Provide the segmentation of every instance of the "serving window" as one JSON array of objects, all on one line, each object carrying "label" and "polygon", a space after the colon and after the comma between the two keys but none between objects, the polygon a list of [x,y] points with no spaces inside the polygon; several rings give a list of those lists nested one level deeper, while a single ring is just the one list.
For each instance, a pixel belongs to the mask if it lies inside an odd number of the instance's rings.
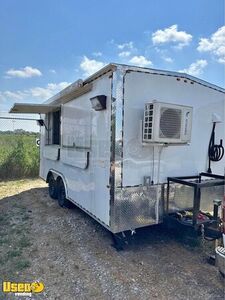
[{"label": "serving window", "polygon": [[62,113],[63,118],[62,125],[62,146],[64,147],[78,149],[90,149],[91,145],[91,113],[89,109],[84,110],[86,109],[75,108],[71,106],[63,106]]},{"label": "serving window", "polygon": [[46,140],[45,143],[47,145],[60,145],[60,138],[61,134],[60,130],[61,126],[61,110],[57,110],[57,111],[46,114],[45,121],[46,126],[45,133]]}]

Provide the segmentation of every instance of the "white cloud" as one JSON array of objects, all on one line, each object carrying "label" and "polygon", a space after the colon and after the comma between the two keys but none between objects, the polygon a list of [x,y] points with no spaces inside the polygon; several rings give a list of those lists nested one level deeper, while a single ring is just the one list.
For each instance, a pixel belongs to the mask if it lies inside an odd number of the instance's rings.
[{"label": "white cloud", "polygon": [[53,74],[56,74],[56,70],[52,69],[50,69],[49,72]]},{"label": "white cloud", "polygon": [[156,52],[162,55],[164,55],[169,51],[167,49],[163,49],[156,46],[155,45],[154,49]]},{"label": "white cloud", "polygon": [[2,91],[1,93],[0,91],[0,100],[1,102],[5,102],[5,98]]},{"label": "white cloud", "polygon": [[135,65],[137,65],[143,67],[151,66],[152,64],[152,62],[145,57],[143,56],[136,56],[132,57],[129,61],[131,63]]},{"label": "white cloud", "polygon": [[189,67],[179,71],[180,72],[186,73],[194,76],[200,76],[198,75],[202,74],[203,70],[208,64],[206,60],[197,60],[196,62],[192,63]]},{"label": "white cloud", "polygon": [[106,63],[92,59],[87,58],[89,57],[84,56],[80,64],[80,68],[84,71],[84,76],[89,76],[93,74],[106,65],[104,64]]},{"label": "white cloud", "polygon": [[118,49],[122,50],[127,49],[133,49],[134,48],[133,43],[132,41],[129,42],[117,45]]},{"label": "white cloud", "polygon": [[12,91],[6,90],[8,91],[4,91],[0,92],[0,100],[6,103],[10,101],[10,99],[12,103],[14,101],[18,101],[20,102],[22,100],[27,99],[25,98],[29,95],[23,91]]},{"label": "white cloud", "polygon": [[201,38],[198,46],[197,49],[200,52],[208,52],[213,54],[217,57],[218,61],[219,62],[225,64],[225,26],[221,26],[216,32],[212,34],[210,38]]},{"label": "white cloud", "polygon": [[36,98],[47,99],[54,95],[55,94],[69,85],[71,83],[65,82],[61,82],[57,84],[53,83],[49,83],[45,88],[41,87],[36,87],[32,88],[27,91],[31,96]]},{"label": "white cloud", "polygon": [[162,57],[163,60],[168,63],[172,63],[173,61],[174,60],[170,57]]},{"label": "white cloud", "polygon": [[22,101],[34,99],[36,98],[40,100],[40,102],[41,102],[49,98],[60,91],[66,87],[71,83],[68,82],[61,82],[57,84],[55,83],[50,83],[48,84],[44,87],[36,87],[25,90],[19,91],[21,90],[13,91],[6,91],[0,92],[0,99],[4,101],[11,101],[9,100],[18,101]]},{"label": "white cloud", "polygon": [[155,45],[154,49],[156,52],[160,54],[161,60],[162,58],[165,62],[169,63],[172,63],[174,60],[169,56],[169,52],[168,49],[163,49],[156,46]]},{"label": "white cloud", "polygon": [[93,54],[95,57],[99,57],[102,56],[102,52],[93,52]]},{"label": "white cloud", "polygon": [[119,53],[118,56],[123,58],[127,57],[131,55],[131,52],[129,51],[123,51]]},{"label": "white cloud", "polygon": [[24,78],[28,78],[37,76],[41,76],[42,74],[40,70],[39,69],[28,66],[25,67],[21,69],[13,69],[13,68],[6,71],[6,74],[8,78],[15,77]]},{"label": "white cloud", "polygon": [[1,93],[2,97],[9,98],[16,100],[21,100],[27,95],[24,92],[20,91],[13,92],[11,91],[6,91]]},{"label": "white cloud", "polygon": [[192,35],[187,33],[184,31],[178,31],[178,25],[176,24],[162,30],[158,30],[152,34],[152,41],[154,45],[159,44],[171,43],[171,42],[176,44],[179,49],[187,45],[191,42],[192,38]]}]

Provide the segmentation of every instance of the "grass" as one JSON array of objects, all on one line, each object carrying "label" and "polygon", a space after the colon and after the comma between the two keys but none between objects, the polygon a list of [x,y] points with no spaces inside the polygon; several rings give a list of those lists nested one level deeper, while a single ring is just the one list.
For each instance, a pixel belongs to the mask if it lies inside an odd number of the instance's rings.
[{"label": "grass", "polygon": [[12,132],[6,133],[0,131],[0,179],[10,179],[17,178],[34,177],[38,176],[39,164],[39,149],[36,145],[36,140],[38,137],[38,133],[26,133],[16,134]]},{"label": "grass", "polygon": [[22,260],[17,262],[16,263],[15,267],[19,270],[17,271],[22,271],[22,270],[30,267],[31,265],[30,261],[26,260]]},{"label": "grass", "polygon": [[30,267],[31,263],[29,260],[29,257],[27,253],[27,249],[32,245],[31,240],[31,235],[30,230],[31,224],[31,220],[27,212],[25,207],[21,205],[14,205],[12,209],[5,212],[0,217],[0,266],[1,264],[0,273],[0,279],[5,280],[10,280],[14,281],[17,280],[19,274],[26,268]]},{"label": "grass", "polygon": [[5,226],[9,225],[9,222],[6,216],[7,215],[0,215],[0,224],[1,226]]},{"label": "grass", "polygon": [[18,245],[20,248],[20,249],[23,248],[30,247],[31,245],[30,239],[28,237],[24,236],[23,238],[19,240]]},{"label": "grass", "polygon": [[18,250],[9,250],[7,253],[7,258],[10,259],[16,257],[23,255],[22,254],[21,250],[20,249]]},{"label": "grass", "polygon": [[[26,281],[31,279],[27,276],[28,268],[31,266],[32,262],[29,252],[32,246],[33,236],[31,231],[32,219],[32,214],[25,204],[20,201],[20,197],[7,198],[35,187],[44,187],[45,183],[41,180],[37,179],[27,180],[29,179],[24,179],[20,180],[16,180],[3,182],[0,182],[0,285],[2,280],[11,281]],[[5,295],[0,291],[0,299],[5,299]]]},{"label": "grass", "polygon": [[[45,182],[43,180],[35,178],[31,178],[33,179],[24,179],[16,180],[0,181],[0,201],[3,199],[16,195],[24,191],[31,190],[29,189],[36,188],[42,188],[47,186]],[[16,206],[17,209],[21,208],[21,206],[20,202],[16,203],[15,203],[14,207]],[[1,215],[0,213],[0,217],[1,219]],[[25,216],[24,216],[25,218],[27,217]]]}]

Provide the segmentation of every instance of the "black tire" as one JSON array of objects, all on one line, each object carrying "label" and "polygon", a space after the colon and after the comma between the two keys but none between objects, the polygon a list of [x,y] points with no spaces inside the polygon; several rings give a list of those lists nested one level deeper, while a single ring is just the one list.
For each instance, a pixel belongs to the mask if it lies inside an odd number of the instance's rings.
[{"label": "black tire", "polygon": [[57,182],[52,175],[51,175],[49,179],[48,186],[49,186],[48,190],[49,192],[49,196],[53,199],[57,199],[58,197],[58,191]]},{"label": "black tire", "polygon": [[58,202],[61,207],[63,207],[70,208],[71,206],[71,202],[67,199],[66,198],[66,193],[64,184],[62,180],[60,179],[58,183]]}]

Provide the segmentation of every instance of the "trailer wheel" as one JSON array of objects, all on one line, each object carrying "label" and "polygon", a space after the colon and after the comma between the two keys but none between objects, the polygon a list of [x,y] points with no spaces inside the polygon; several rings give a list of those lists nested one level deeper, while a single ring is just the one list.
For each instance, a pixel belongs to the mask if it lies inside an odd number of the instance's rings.
[{"label": "trailer wheel", "polygon": [[49,188],[48,187],[49,195],[50,197],[54,199],[57,199],[58,197],[58,193],[57,182],[52,175],[51,175],[48,182]]},{"label": "trailer wheel", "polygon": [[67,198],[66,200],[66,196],[65,187],[63,181],[60,179],[58,183],[58,202],[61,207],[65,207],[69,208],[71,207],[71,203]]}]

